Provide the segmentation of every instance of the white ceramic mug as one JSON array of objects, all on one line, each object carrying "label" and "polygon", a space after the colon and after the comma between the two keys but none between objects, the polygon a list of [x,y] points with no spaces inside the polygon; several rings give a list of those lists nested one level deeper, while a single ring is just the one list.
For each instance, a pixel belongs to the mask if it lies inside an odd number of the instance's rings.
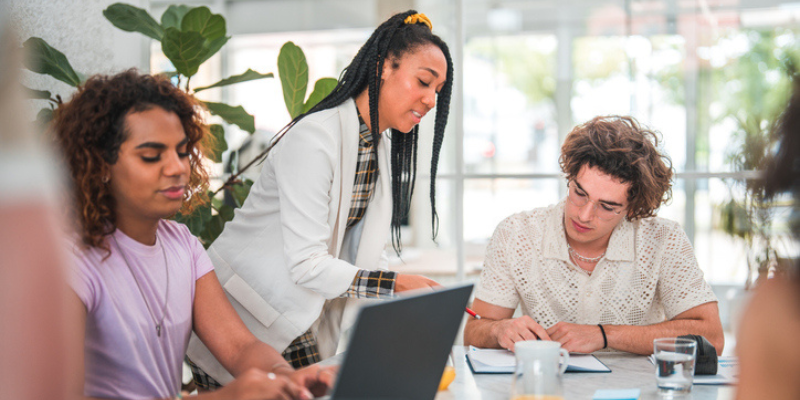
[{"label": "white ceramic mug", "polygon": [[515,349],[516,365],[512,390],[512,399],[540,398],[545,399],[563,399],[561,376],[565,371],[568,365],[569,357],[568,351],[560,347],[560,343],[553,341],[523,341],[515,343]]}]

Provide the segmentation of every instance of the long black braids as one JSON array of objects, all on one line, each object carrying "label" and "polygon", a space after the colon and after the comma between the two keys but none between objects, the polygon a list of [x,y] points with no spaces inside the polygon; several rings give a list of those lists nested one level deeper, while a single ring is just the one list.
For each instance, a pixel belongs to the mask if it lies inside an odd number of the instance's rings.
[{"label": "long black braids", "polygon": [[[379,26],[372,34],[343,72],[336,86],[331,93],[308,111],[294,119],[276,134],[267,151],[277,143],[296,123],[309,114],[335,107],[368,89],[370,129],[374,144],[373,149],[377,160],[378,144],[381,138],[377,121],[379,121],[378,101],[384,63],[388,60],[394,62],[405,54],[423,45],[432,44],[438,47],[443,53],[447,62],[447,76],[443,87],[437,96],[437,100],[431,166],[431,179],[432,235],[435,240],[438,232],[438,217],[435,206],[435,182],[438,162],[448,116],[450,99],[452,91],[453,71],[452,61],[447,45],[424,24],[405,24],[406,18],[417,13],[414,9],[393,16]],[[401,224],[409,213],[416,175],[418,140],[418,125],[407,133],[392,129],[391,137],[392,143],[390,156],[393,206],[391,223],[392,245],[398,254],[401,249]]]}]

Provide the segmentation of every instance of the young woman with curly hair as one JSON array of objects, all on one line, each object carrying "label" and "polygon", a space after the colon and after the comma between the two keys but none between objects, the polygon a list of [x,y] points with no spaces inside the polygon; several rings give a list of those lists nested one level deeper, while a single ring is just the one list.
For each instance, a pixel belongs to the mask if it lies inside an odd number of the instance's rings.
[{"label": "young woman with curly hair", "polygon": [[[699,268],[688,238],[677,223],[655,216],[657,208],[670,197],[673,172],[669,158],[658,150],[658,136],[629,117],[596,117],[572,130],[562,146],[560,163],[568,184],[568,196],[557,204],[512,215],[499,224],[488,246],[484,269],[473,307],[482,319],[470,319],[465,329],[465,343],[483,347],[500,347],[512,349],[516,341],[538,339],[559,341],[566,350],[587,353],[607,348],[642,354],[652,354],[654,338],[694,334],[704,335],[721,354],[724,342],[716,299]],[[513,319],[512,314],[521,302],[524,316]]]},{"label": "young woman with curly hair", "polygon": [[[298,117],[277,135],[277,142],[264,161],[261,173],[251,190],[248,199],[209,250],[217,274],[239,313],[256,335],[282,352],[296,366],[311,364],[335,354],[341,332],[353,323],[355,299],[392,297],[396,292],[438,285],[423,276],[400,274],[386,270],[388,263],[383,250],[390,235],[396,250],[400,249],[400,223],[408,214],[415,181],[419,122],[427,114],[435,109],[431,167],[431,197],[436,235],[435,176],[448,113],[453,77],[452,66],[447,45],[432,32],[432,22],[424,15],[412,10],[391,17],[377,28],[349,64],[333,92],[305,114]],[[199,376],[204,376],[200,368],[213,378],[200,380],[227,382],[231,377],[193,337],[188,353]]]},{"label": "young woman with curly hair", "polygon": [[184,225],[165,219],[203,201],[208,179],[202,164],[201,150],[207,136],[200,104],[163,77],[141,75],[132,70],[113,76],[94,76],[81,86],[71,100],[57,110],[53,128],[70,170],[74,195],[75,239],[72,243],[74,306],[82,316],[85,376],[83,393],[86,397],[128,399],[180,397],[182,363],[191,331],[195,332],[237,379],[220,392],[200,397],[241,399],[311,398],[307,386],[324,385],[333,378],[318,368],[295,371],[278,352],[252,335],[228,302],[203,247]]}]

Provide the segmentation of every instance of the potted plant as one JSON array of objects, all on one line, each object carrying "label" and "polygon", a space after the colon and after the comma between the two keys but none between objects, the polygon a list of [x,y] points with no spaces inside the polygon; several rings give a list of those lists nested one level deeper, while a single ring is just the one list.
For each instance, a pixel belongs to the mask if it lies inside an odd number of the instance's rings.
[{"label": "potted plant", "polygon": [[[125,31],[140,33],[161,43],[162,51],[176,69],[166,73],[178,87],[193,95],[204,90],[273,77],[273,73],[262,73],[249,69],[243,73],[225,78],[211,85],[196,87],[191,85],[191,79],[202,65],[222,48],[230,38],[227,34],[225,17],[212,13],[206,6],[192,7],[181,5],[170,5],[157,22],[146,10],[126,4],[115,3],[103,11],[104,16],[116,27]],[[242,206],[253,181],[240,179],[241,174],[267,153],[268,148],[239,170],[237,162],[228,162],[232,167],[223,184],[216,190],[209,193],[212,201],[203,207],[199,207],[190,215],[176,215],[176,220],[187,225],[192,233],[207,247],[219,236],[225,223],[233,218],[235,208]],[[330,93],[338,82],[333,78],[322,78],[317,81],[308,97],[308,67],[303,50],[290,41],[282,46],[278,58],[278,68],[285,103],[290,116],[294,118],[312,107]],[[85,81],[85,75],[75,72],[65,55],[40,38],[32,37],[22,44],[29,55],[24,66],[34,72],[47,75],[75,87]],[[255,131],[255,118],[242,107],[217,102],[203,101],[209,113],[220,118],[224,123],[210,125],[210,130],[218,144],[213,152],[204,155],[215,163],[223,162],[223,152],[231,155],[230,160],[238,158],[238,149],[228,149],[225,137],[225,128],[234,125],[252,135]],[[38,113],[37,120],[45,124],[49,122],[55,109],[62,104],[61,96],[54,96],[48,91],[27,89],[31,98],[46,100],[49,106]],[[226,202],[215,197],[222,191],[227,191],[233,201]]]}]

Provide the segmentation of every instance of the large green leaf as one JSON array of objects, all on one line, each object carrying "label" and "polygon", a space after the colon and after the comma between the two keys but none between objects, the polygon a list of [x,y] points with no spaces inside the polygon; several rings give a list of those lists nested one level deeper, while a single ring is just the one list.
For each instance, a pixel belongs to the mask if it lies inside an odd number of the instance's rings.
[{"label": "large green leaf", "polygon": [[161,26],[146,10],[122,3],[115,3],[103,11],[103,15],[116,27],[125,31],[132,32],[139,32],[147,36],[157,40],[161,40],[164,34],[164,30]]},{"label": "large green leaf", "polygon": [[221,37],[210,41],[206,40],[203,45],[206,50],[205,55],[201,58],[200,65],[207,60],[219,51],[221,47],[225,45],[230,37]]},{"label": "large green leaf", "polygon": [[322,78],[316,81],[314,88],[304,105],[303,112],[307,112],[314,106],[322,100],[331,93],[336,86],[338,82],[335,78]]},{"label": "large green leaf", "polygon": [[181,74],[177,71],[165,71],[158,74],[163,76],[169,79],[171,79]]},{"label": "large green leaf", "polygon": [[37,114],[36,119],[37,123],[41,125],[41,126],[45,126],[49,124],[52,120],[54,116],[54,111],[50,108],[42,108]]},{"label": "large green leaf", "polygon": [[219,207],[217,214],[213,215],[207,224],[204,231],[199,235],[206,248],[220,235],[224,228],[225,223],[233,219],[234,215],[234,209],[226,204]]},{"label": "large green leaf", "polygon": [[236,203],[238,207],[242,207],[249,193],[254,182],[249,179],[245,179],[244,182],[233,185],[231,192]]},{"label": "large green leaf", "polygon": [[225,36],[226,32],[226,26],[225,19],[220,15],[216,14],[212,14],[210,10],[204,6],[191,9],[183,18],[181,24],[181,30],[185,32],[190,31],[198,32],[207,40],[212,41]]},{"label": "large green leaf", "polygon": [[178,72],[185,76],[190,77],[196,73],[208,50],[204,46],[205,40],[202,35],[196,32],[183,32],[173,28],[167,28],[162,41],[162,51],[170,60]]},{"label": "large green leaf", "polygon": [[27,87],[23,85],[24,92],[28,98],[32,99],[36,99],[49,100],[52,96],[51,92],[47,91],[38,90]]},{"label": "large green leaf", "polygon": [[226,86],[238,83],[255,80],[266,78],[270,78],[274,76],[272,73],[263,74],[249,69],[242,74],[229,77],[211,85],[194,89],[194,93],[204,90],[212,88]]},{"label": "large green leaf", "polygon": [[194,209],[192,213],[188,215],[186,215],[179,213],[174,216],[174,220],[178,222],[186,225],[194,236],[199,236],[206,230],[206,225],[212,216],[210,203],[207,203]]},{"label": "large green leaf", "polygon": [[172,27],[173,28],[180,29],[182,25],[181,24],[184,17],[191,9],[189,6],[183,5],[170,5],[165,12],[161,15],[161,26],[165,29]]},{"label": "large green leaf", "polygon": [[76,88],[82,81],[79,76],[72,67],[64,54],[50,46],[47,42],[40,38],[36,37],[31,37],[23,43],[23,47],[29,56],[25,58],[25,66],[32,71],[37,73],[49,75],[56,79],[66,83]]},{"label": "large green leaf", "polygon": [[210,131],[214,138],[215,146],[204,155],[214,162],[218,163],[222,161],[222,153],[228,149],[227,143],[225,139],[224,130],[222,126],[217,124],[214,124],[209,127]]},{"label": "large green leaf", "polygon": [[254,117],[245,111],[242,106],[233,107],[224,103],[204,102],[211,114],[219,116],[228,123],[236,125],[242,129],[252,134],[255,132]]},{"label": "large green leaf", "polygon": [[303,112],[305,96],[307,90],[308,80],[308,66],[303,51],[290,40],[282,46],[278,58],[278,68],[286,106],[291,118],[295,118]]}]

